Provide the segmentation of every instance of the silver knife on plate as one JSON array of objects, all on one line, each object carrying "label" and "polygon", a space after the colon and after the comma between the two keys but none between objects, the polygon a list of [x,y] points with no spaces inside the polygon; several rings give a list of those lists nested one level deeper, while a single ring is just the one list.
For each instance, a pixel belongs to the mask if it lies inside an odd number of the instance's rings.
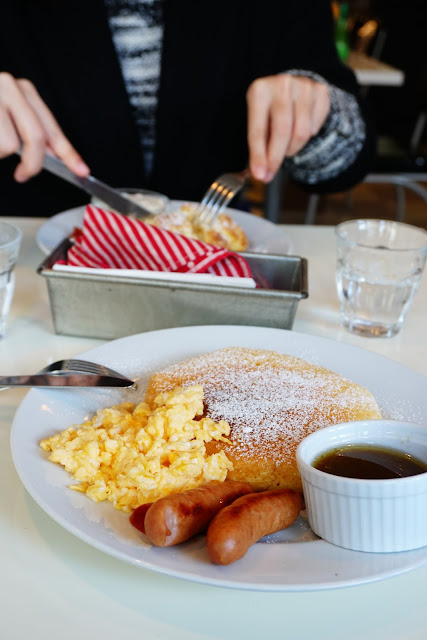
[{"label": "silver knife on plate", "polygon": [[132,388],[136,389],[135,383],[130,379],[106,375],[84,374],[78,373],[56,374],[44,374],[23,375],[0,377],[0,387],[53,387],[58,388],[81,387],[100,387],[107,388],[109,387]]},{"label": "silver knife on plate", "polygon": [[154,214],[139,204],[124,196],[120,192],[91,175],[85,178],[77,176],[70,170],[66,166],[61,160],[46,152],[43,162],[43,166],[46,170],[70,183],[102,201],[116,211],[122,214],[139,218],[145,218]]}]

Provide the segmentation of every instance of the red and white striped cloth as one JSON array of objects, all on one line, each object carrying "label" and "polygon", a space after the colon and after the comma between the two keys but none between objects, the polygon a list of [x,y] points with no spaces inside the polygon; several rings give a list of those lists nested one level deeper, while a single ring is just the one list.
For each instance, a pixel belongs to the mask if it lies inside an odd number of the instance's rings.
[{"label": "red and white striped cloth", "polygon": [[82,233],[78,235],[74,244],[68,252],[68,265],[83,267],[125,269],[186,273],[207,273],[223,276],[251,278],[251,270],[244,257],[226,249],[208,244],[125,216],[101,209],[89,204],[85,210]]}]

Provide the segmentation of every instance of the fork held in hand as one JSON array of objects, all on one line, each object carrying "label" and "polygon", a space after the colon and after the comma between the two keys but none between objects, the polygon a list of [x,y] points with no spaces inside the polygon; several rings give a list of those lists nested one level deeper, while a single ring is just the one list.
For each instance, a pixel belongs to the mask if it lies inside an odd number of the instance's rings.
[{"label": "fork held in hand", "polygon": [[194,220],[200,225],[211,227],[215,222],[218,216],[230,203],[232,199],[244,187],[250,172],[246,170],[240,173],[227,173],[220,176],[214,181],[205,194],[197,208],[194,215]]}]

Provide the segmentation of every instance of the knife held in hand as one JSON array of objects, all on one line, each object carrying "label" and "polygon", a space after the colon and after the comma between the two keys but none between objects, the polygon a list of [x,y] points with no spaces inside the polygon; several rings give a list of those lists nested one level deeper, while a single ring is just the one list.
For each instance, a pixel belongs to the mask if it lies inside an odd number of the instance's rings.
[{"label": "knife held in hand", "polygon": [[136,388],[135,384],[132,380],[124,378],[106,375],[84,374],[80,373],[54,374],[44,374],[23,375],[0,377],[0,387],[54,387],[58,388],[81,387],[109,387]]},{"label": "knife held in hand", "polygon": [[154,214],[144,207],[123,195],[119,191],[90,175],[87,177],[80,177],[76,175],[58,158],[48,153],[45,153],[43,164],[44,169],[70,183],[97,198],[116,211],[121,214],[138,218],[145,218]]}]

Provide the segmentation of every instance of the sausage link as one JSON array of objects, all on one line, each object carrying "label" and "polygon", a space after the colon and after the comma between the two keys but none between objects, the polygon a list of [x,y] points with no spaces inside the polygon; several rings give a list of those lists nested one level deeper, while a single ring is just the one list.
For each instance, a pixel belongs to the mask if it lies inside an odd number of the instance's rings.
[{"label": "sausage link", "polygon": [[130,521],[132,525],[140,531],[145,534],[145,517],[148,510],[153,503],[145,503],[136,508],[133,512],[130,517]]},{"label": "sausage link", "polygon": [[146,513],[144,524],[146,534],[154,545],[164,547],[181,543],[196,534],[206,530],[211,520],[221,509],[230,504],[236,499],[253,491],[252,487],[247,482],[227,481],[223,482],[213,481],[202,486],[165,497],[153,503]]},{"label": "sausage link", "polygon": [[303,497],[295,491],[290,489],[280,489],[250,494],[238,499],[230,505],[219,512],[212,521],[207,532],[207,549],[211,561],[217,564],[227,565],[243,557],[251,545],[264,536],[284,529],[291,525],[296,519],[303,506]]}]

